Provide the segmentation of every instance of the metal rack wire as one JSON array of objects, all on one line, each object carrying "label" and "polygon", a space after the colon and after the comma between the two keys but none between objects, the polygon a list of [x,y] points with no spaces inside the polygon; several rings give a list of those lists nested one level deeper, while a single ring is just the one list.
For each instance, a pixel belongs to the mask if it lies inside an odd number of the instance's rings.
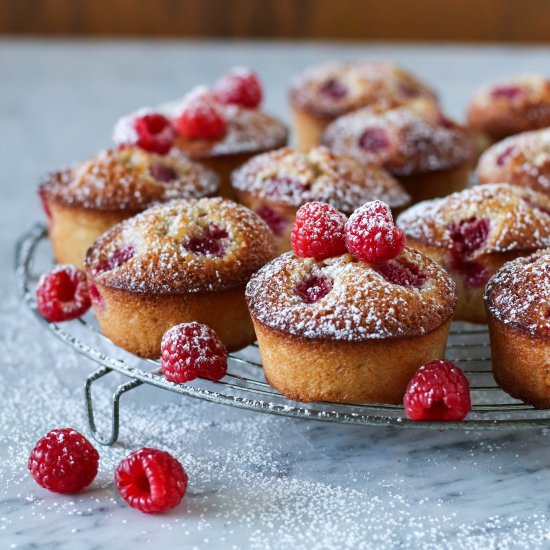
[{"label": "metal rack wire", "polygon": [[[264,377],[259,351],[256,344],[230,355],[227,375],[219,382],[200,380],[181,385],[169,382],[161,375],[159,361],[140,359],[117,347],[99,331],[92,314],[88,314],[80,319],[62,324],[48,323],[36,312],[33,288],[38,274],[51,265],[52,257],[47,243],[45,226],[36,223],[18,240],[16,254],[16,269],[19,291],[24,301],[40,321],[57,337],[77,352],[100,366],[87,377],[85,385],[85,402],[90,428],[95,439],[101,444],[112,445],[118,439],[120,398],[125,393],[143,384],[147,384],[176,393],[238,408],[291,417],[349,424],[380,426],[391,426],[436,429],[510,429],[550,427],[550,411],[538,410],[513,399],[499,389],[491,375],[490,350],[486,328],[454,322],[448,344],[447,356],[462,368],[470,380],[474,410],[461,422],[413,422],[405,417],[402,406],[379,404],[297,403],[287,399],[267,384]],[[109,435],[101,435],[96,427],[92,394],[92,384],[112,372],[119,373],[130,379],[118,387],[112,397],[111,429]]]}]

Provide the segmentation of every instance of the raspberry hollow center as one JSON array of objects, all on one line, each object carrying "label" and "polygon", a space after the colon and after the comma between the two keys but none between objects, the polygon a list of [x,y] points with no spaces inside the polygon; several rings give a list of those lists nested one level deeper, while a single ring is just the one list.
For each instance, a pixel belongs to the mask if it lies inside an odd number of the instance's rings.
[{"label": "raspberry hollow center", "polygon": [[324,276],[312,276],[305,280],[296,287],[295,293],[304,303],[311,304],[317,302],[327,295],[333,289],[333,282],[331,278]]},{"label": "raspberry hollow center", "polygon": [[161,162],[157,162],[150,165],[149,172],[152,177],[158,181],[166,183],[177,179],[177,174],[175,170],[171,167]]},{"label": "raspberry hollow center", "polygon": [[490,229],[489,220],[473,218],[472,219],[450,225],[450,236],[453,243],[451,251],[451,255],[450,266],[461,274],[463,278],[470,286],[477,287],[483,286],[487,281],[489,277],[489,272],[481,263],[474,261],[468,260],[469,256],[484,245],[488,238]]},{"label": "raspberry hollow center", "polygon": [[284,176],[271,179],[267,184],[266,187],[267,194],[277,197],[288,196],[300,196],[303,192],[307,190],[307,186],[295,179]]},{"label": "raspberry hollow center", "polygon": [[458,255],[464,257],[474,252],[483,246],[488,239],[490,226],[489,220],[483,219],[471,218],[471,219],[452,224],[450,227],[450,236],[453,243],[453,251]]},{"label": "raspberry hollow center", "polygon": [[369,128],[363,132],[359,140],[359,145],[361,148],[374,153],[387,149],[390,145],[390,141],[385,131],[380,128]]},{"label": "raspberry hollow center", "polygon": [[381,275],[386,281],[392,284],[406,287],[419,288],[422,286],[427,279],[426,275],[420,272],[419,268],[415,265],[411,264],[404,264],[394,261],[389,261],[374,267],[375,271]]},{"label": "raspberry hollow center", "polygon": [[491,97],[496,98],[514,99],[518,97],[523,94],[524,88],[520,86],[514,85],[504,85],[495,87],[491,92]]},{"label": "raspberry hollow center", "polygon": [[339,100],[342,99],[348,95],[348,89],[346,85],[336,78],[332,78],[324,83],[320,88],[320,93],[325,96],[335,100]]},{"label": "raspberry hollow center", "polygon": [[283,216],[273,209],[266,205],[262,205],[256,210],[256,214],[265,221],[265,222],[271,230],[276,236],[282,236],[287,226],[287,221]]},{"label": "raspberry hollow center", "polygon": [[222,241],[228,237],[228,233],[226,230],[214,225],[204,229],[203,234],[189,238],[186,244],[186,249],[196,254],[220,257],[224,255],[225,251],[225,243]]},{"label": "raspberry hollow center", "polygon": [[134,247],[130,244],[118,249],[104,260],[96,267],[94,271],[96,275],[106,272],[121,266],[130,260],[134,256],[135,252]]},{"label": "raspberry hollow center", "polygon": [[515,146],[512,145],[507,147],[497,156],[496,161],[496,165],[500,167],[504,165],[515,150]]}]

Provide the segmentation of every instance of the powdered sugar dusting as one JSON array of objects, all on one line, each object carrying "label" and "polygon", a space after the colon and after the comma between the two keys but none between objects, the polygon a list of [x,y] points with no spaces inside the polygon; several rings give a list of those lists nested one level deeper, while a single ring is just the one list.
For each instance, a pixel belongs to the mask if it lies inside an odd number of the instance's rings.
[{"label": "powdered sugar dusting", "polygon": [[485,301],[490,313],[503,323],[526,331],[531,334],[550,338],[550,247],[527,257],[519,258],[504,265],[490,280],[485,291]]},{"label": "powdered sugar dusting", "polygon": [[325,202],[350,215],[358,207],[370,200],[379,199],[394,207],[402,207],[410,201],[410,197],[395,179],[383,170],[374,166],[364,164],[351,157],[334,153],[321,145],[306,152],[285,148],[254,157],[232,175],[232,184],[237,190],[246,192],[275,203],[298,207],[307,202],[316,201]]},{"label": "powdered sugar dusting", "polygon": [[[273,235],[265,223],[255,214],[246,208],[231,201],[218,198],[213,199],[183,200],[153,207],[140,214],[117,225],[100,238],[90,250],[86,258],[86,269],[102,284],[137,292],[168,294],[183,292],[197,292],[226,289],[244,284],[254,272],[275,256],[275,244]],[[202,251],[188,245],[192,239],[201,237],[214,232],[223,242],[223,250],[221,254]],[[98,268],[110,257],[129,244],[133,247],[133,256],[127,261],[114,269],[102,272]]]},{"label": "powdered sugar dusting", "polygon": [[[450,169],[471,161],[473,156],[473,143],[468,133],[464,128],[444,117],[438,107],[430,101],[418,100],[396,108],[388,108],[377,106],[364,108],[339,118],[328,127],[322,141],[331,149],[338,153],[348,154],[362,161],[382,166],[393,174],[401,176]],[[385,148],[367,149],[360,144],[366,130],[384,130],[388,144]]]},{"label": "powdered sugar dusting", "polygon": [[542,192],[550,195],[550,128],[537,131],[527,132],[506,139],[491,147],[481,156],[477,170],[478,180],[482,183],[501,181]]},{"label": "powdered sugar dusting", "polygon": [[[156,202],[164,202],[178,198],[198,198],[215,194],[219,187],[219,181],[216,175],[202,166],[189,160],[177,152],[164,156],[153,154],[138,148],[129,146],[124,148],[104,151],[84,162],[62,171],[50,175],[44,179],[41,185],[41,192],[51,201],[65,205],[107,211],[141,211]],[[155,176],[155,168],[162,168],[173,177],[160,179]]]},{"label": "powdered sugar dusting", "polygon": [[[368,264],[356,260],[349,254],[319,262],[312,259],[299,258],[287,253],[271,262],[254,275],[247,286],[246,295],[253,318],[271,328],[312,339],[355,340],[378,339],[415,335],[429,332],[442,324],[452,316],[456,300],[454,284],[445,271],[423,255],[411,249],[406,249],[395,261],[418,266],[419,271],[426,275],[426,279],[420,287],[416,288],[392,284]],[[313,303],[305,303],[295,291],[297,286],[312,277],[325,278],[333,281],[332,289],[321,299]]]},{"label": "powdered sugar dusting", "polygon": [[[243,108],[233,104],[226,104],[216,103],[216,107],[220,110],[226,120],[227,126],[225,134],[218,140],[187,139],[180,135],[176,138],[176,147],[184,154],[193,159],[207,158],[212,156],[242,153],[250,153],[259,152],[284,146],[287,142],[288,132],[286,128],[279,120],[256,109]],[[198,97],[206,93],[211,94],[206,88],[200,86],[193,89],[181,99],[163,104],[156,107],[146,107],[129,114],[118,120],[113,131],[113,140],[118,144],[135,143],[137,137],[134,127],[134,120],[144,114],[159,113],[171,119],[175,117]]]},{"label": "powdered sugar dusting", "polygon": [[484,243],[470,255],[473,259],[488,253],[499,253],[511,251],[532,251],[550,246],[550,198],[539,193],[507,184],[493,183],[476,187],[452,194],[446,197],[422,202],[406,210],[397,218],[397,225],[405,231],[406,235],[429,245],[450,249],[454,246],[451,236],[452,227],[472,219],[485,219],[489,221],[489,233]]},{"label": "powdered sugar dusting", "polygon": [[[371,61],[332,62],[310,68],[292,80],[290,95],[292,103],[305,111],[329,120],[348,112],[381,101],[399,103],[421,96],[432,100],[436,98],[434,92],[411,74],[391,63],[383,61],[369,60]],[[338,93],[325,93],[327,85],[338,90]]]},{"label": "powdered sugar dusting", "polygon": [[526,75],[513,78],[508,81],[486,86],[474,94],[468,109],[468,122],[471,127],[497,141],[505,137],[522,132],[546,127],[550,125],[550,80],[541,75]]}]

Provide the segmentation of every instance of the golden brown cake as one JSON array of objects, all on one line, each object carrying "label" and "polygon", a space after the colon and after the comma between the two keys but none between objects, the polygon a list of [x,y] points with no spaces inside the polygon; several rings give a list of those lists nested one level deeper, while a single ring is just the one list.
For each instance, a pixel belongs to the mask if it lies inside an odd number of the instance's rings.
[{"label": "golden brown cake", "polygon": [[383,167],[399,181],[415,202],[430,198],[443,196],[468,186],[469,172],[473,163],[474,147],[469,133],[462,127],[444,115],[434,103],[426,100],[416,100],[405,105],[389,109],[379,106],[367,107],[341,117],[329,125],[323,137],[323,143],[335,152],[350,155],[365,163],[373,164]]},{"label": "golden brown cake", "polygon": [[506,184],[488,184],[474,187],[441,199],[422,202],[403,212],[397,219],[397,225],[405,231],[408,245],[424,253],[447,269],[457,284],[458,300],[455,318],[459,320],[480,323],[487,322],[483,300],[483,291],[488,280],[506,261],[529,254],[542,247],[550,247],[550,198],[530,190]]},{"label": "golden brown cake", "polygon": [[86,251],[100,235],[117,223],[142,211],[157,202],[164,202],[178,198],[200,198],[216,194],[219,186],[218,178],[214,173],[176,153],[164,157],[132,146],[102,152],[84,162],[49,175],[42,180],[39,191],[48,220],[48,231],[57,262],[73,264],[82,267]]},{"label": "golden brown cake", "polygon": [[[223,135],[216,139],[191,139],[177,132],[174,146],[191,160],[198,161],[219,175],[221,185],[220,190],[222,195],[230,198],[234,197],[230,181],[231,172],[256,154],[279,148],[286,145],[288,140],[288,131],[284,124],[277,119],[259,110],[241,107],[234,104],[219,104],[215,106],[223,115],[226,125],[226,129]],[[209,94],[203,87],[198,87],[190,92],[181,100],[165,104],[155,108],[144,108],[120,119],[115,126],[113,137],[117,144],[136,143],[137,135],[134,123],[137,118],[149,113],[159,113],[170,119],[176,118],[188,104],[202,94]]]},{"label": "golden brown cake", "polygon": [[407,247],[398,257],[382,264],[372,265],[360,261],[348,254],[320,261],[287,253],[268,264],[252,277],[246,289],[247,301],[257,334],[265,375],[270,384],[290,399],[307,402],[312,401],[401,403],[410,378],[422,364],[444,356],[447,337],[456,300],[454,283],[442,268],[418,252]]},{"label": "golden brown cake", "polygon": [[509,394],[539,408],[550,408],[550,248],[507,263],[489,281],[485,294],[485,298],[491,342],[493,373],[498,384]]},{"label": "golden brown cake", "polygon": [[274,237],[264,222],[247,208],[225,199],[181,200],[153,207],[115,226],[100,238],[87,253],[85,265],[93,308],[103,333],[119,346],[141,357],[159,357],[162,336],[166,330],[180,323],[195,321],[210,326],[230,351],[244,347],[254,341],[255,335],[244,297],[245,286],[252,274],[274,257],[276,250]]},{"label": "golden brown cake", "polygon": [[550,128],[546,129],[522,133],[508,138],[490,147],[480,158],[476,173],[479,183],[503,182],[534,190],[550,196]]},{"label": "golden brown cake", "polygon": [[293,79],[290,90],[290,100],[296,136],[299,148],[307,149],[319,144],[324,130],[336,118],[360,108],[380,102],[397,105],[421,96],[435,101],[435,93],[412,75],[391,63],[371,60],[339,63],[330,63],[310,68]]},{"label": "golden brown cake", "polygon": [[252,209],[270,226],[278,241],[280,253],[290,250],[290,231],[298,208],[307,202],[316,201],[328,203],[347,215],[351,213],[366,202],[377,199],[384,201],[397,213],[410,202],[410,198],[404,190],[387,172],[375,166],[364,164],[351,157],[334,153],[325,147],[319,146],[306,151],[284,148],[254,157],[232,174],[232,182],[240,202]]},{"label": "golden brown cake", "polygon": [[467,114],[468,124],[475,134],[480,151],[484,149],[490,145],[507,137],[518,133],[550,126],[550,80],[540,75],[528,75],[514,78],[508,81],[485,87],[474,94],[470,102]]}]

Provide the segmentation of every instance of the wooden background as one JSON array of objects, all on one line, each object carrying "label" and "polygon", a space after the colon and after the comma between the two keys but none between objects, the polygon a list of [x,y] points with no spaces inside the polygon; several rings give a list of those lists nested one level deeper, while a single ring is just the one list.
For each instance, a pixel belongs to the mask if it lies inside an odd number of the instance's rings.
[{"label": "wooden background", "polygon": [[11,34],[65,36],[103,36],[180,37],[328,39],[347,40],[406,40],[550,42],[550,0],[0,0],[0,34]]}]

